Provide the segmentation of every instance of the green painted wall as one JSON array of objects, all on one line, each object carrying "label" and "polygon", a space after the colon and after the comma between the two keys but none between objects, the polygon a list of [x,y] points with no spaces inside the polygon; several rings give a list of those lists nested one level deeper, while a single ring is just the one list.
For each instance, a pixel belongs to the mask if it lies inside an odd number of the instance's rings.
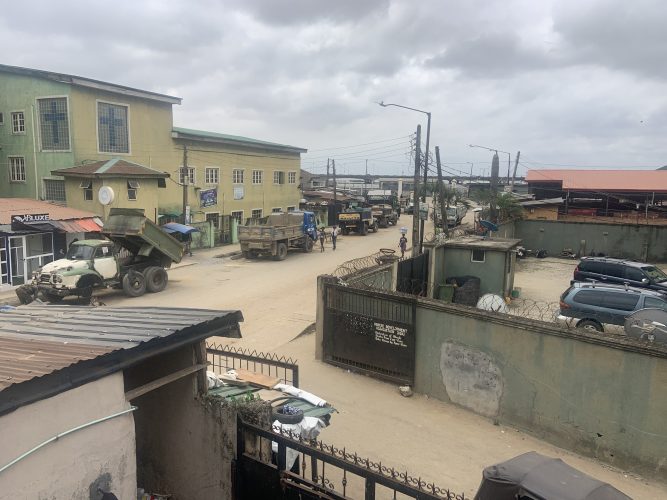
[{"label": "green painted wall", "polygon": [[420,300],[417,311],[417,330],[415,390],[448,402],[453,402],[488,417],[526,430],[558,445],[605,461],[621,468],[663,478],[667,477],[667,433],[663,418],[667,413],[667,349],[651,348],[637,342],[594,335],[572,334],[542,323],[490,313],[472,312],[468,309]]},{"label": "green painted wall", "polygon": [[[0,110],[4,117],[4,124],[0,126],[0,190],[0,197],[14,197],[37,198],[36,189],[43,196],[42,178],[51,177],[51,170],[64,167],[73,166],[73,152],[41,152],[40,148],[36,106],[36,99],[41,97],[70,96],[70,89],[68,85],[43,79],[36,79],[0,72]],[[10,183],[9,164],[8,157],[13,155],[25,157],[26,182]],[[25,134],[12,134],[11,114],[14,111],[23,111],[25,118]],[[37,170],[37,184],[35,174]]]},{"label": "green painted wall", "polygon": [[435,251],[436,267],[434,278],[435,285],[444,284],[447,278],[467,275],[479,277],[481,281],[480,286],[481,294],[489,293],[504,294],[505,280],[506,253],[486,250],[485,262],[471,262],[471,249],[437,247]]}]

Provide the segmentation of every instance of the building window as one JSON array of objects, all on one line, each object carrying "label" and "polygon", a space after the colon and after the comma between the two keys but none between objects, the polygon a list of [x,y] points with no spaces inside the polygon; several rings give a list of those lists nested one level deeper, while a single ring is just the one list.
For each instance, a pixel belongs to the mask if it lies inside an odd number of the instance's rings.
[{"label": "building window", "polygon": [[128,180],[127,183],[128,200],[135,201],[137,200],[137,191],[139,187],[139,185],[138,181],[134,180]]},{"label": "building window", "polygon": [[231,218],[237,221],[238,224],[243,224],[243,216],[244,212],[242,210],[240,211],[232,211],[231,214]]},{"label": "building window", "polygon": [[474,262],[485,262],[485,250],[473,249],[471,252],[471,261]]},{"label": "building window", "polygon": [[65,181],[61,180],[54,180],[44,179],[44,187],[45,199],[49,201],[66,202],[65,185]]},{"label": "building window", "polygon": [[67,98],[63,97],[61,98],[53,98],[37,99],[38,107],[40,127],[41,146],[43,150],[57,151],[60,150],[70,150],[70,145],[68,115]]},{"label": "building window", "polygon": [[214,167],[207,167],[205,170],[205,180],[206,184],[218,184],[219,182],[219,170],[221,169]]},{"label": "building window", "polygon": [[287,212],[294,212],[296,209],[296,207],[294,206],[288,206],[287,208]]},{"label": "building window", "polygon": [[12,124],[12,134],[25,134],[25,119],[24,112],[19,111],[19,112],[11,112]]},{"label": "building window", "polygon": [[251,217],[254,219],[260,219],[262,216],[262,209],[253,209],[251,213]]},{"label": "building window", "polygon": [[255,184],[262,184],[263,180],[263,171],[261,170],[253,170],[252,173],[252,183]]},{"label": "building window", "polygon": [[83,189],[84,200],[87,201],[92,201],[93,197],[92,180],[85,180],[80,183],[80,188]]},{"label": "building window", "polygon": [[284,184],[285,182],[285,173],[281,171],[274,171],[273,176],[273,183],[276,184]]},{"label": "building window", "polygon": [[0,114],[0,125],[4,125],[4,115],[1,111]]},{"label": "building window", "polygon": [[244,182],[244,170],[242,169],[234,169],[233,172],[233,183],[236,184],[243,184]]},{"label": "building window", "polygon": [[296,184],[296,172],[293,171],[288,173],[288,183],[291,184]]},{"label": "building window", "polygon": [[128,106],[112,104],[103,102],[98,102],[98,131],[99,151],[107,153],[129,153]]},{"label": "building window", "polygon": [[[187,167],[187,180],[188,184],[193,185],[195,184],[195,167]],[[179,167],[179,183],[182,185],[186,183],[185,173],[183,167]]]},{"label": "building window", "polygon": [[280,207],[275,207],[273,208],[272,209],[272,213],[278,213],[282,212],[282,208]]},{"label": "building window", "polygon": [[217,211],[213,213],[206,213],[206,221],[212,222],[213,224],[213,228],[217,230],[221,229],[220,228],[220,215]]},{"label": "building window", "polygon": [[25,158],[18,156],[9,156],[10,176],[10,182],[26,182]]}]

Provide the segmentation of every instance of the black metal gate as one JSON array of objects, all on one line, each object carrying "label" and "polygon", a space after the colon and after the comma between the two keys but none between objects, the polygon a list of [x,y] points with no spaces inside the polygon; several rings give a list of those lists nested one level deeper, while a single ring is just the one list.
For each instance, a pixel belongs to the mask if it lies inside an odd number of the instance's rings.
[{"label": "black metal gate", "polygon": [[398,266],[396,290],[400,292],[407,293],[418,296],[427,296],[428,270],[428,252],[425,252],[418,256],[399,261]]},{"label": "black metal gate", "polygon": [[411,498],[422,500],[465,500],[465,495],[459,495],[401,471],[388,467],[381,462],[374,462],[349,451],[314,440],[307,440],[288,431],[279,429],[269,430],[244,422],[240,418],[237,422],[237,457],[233,464],[234,489],[233,500],[275,499],[280,500],[309,500],[322,499],[331,500],[362,499],[369,500]]},{"label": "black metal gate", "polygon": [[337,365],[403,384],[412,385],[414,381],[415,355],[415,321],[416,301],[409,297],[401,297],[365,289],[361,290],[330,283],[325,285],[325,310],[323,344],[325,361]]}]

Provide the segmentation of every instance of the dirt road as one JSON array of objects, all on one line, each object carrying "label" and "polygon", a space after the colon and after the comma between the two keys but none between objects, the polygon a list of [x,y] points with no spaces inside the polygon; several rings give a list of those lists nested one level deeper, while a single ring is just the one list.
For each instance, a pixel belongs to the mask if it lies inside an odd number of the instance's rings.
[{"label": "dirt road", "polygon": [[[313,334],[293,339],[315,320],[315,290],[317,275],[332,272],[341,262],[371,254],[381,248],[398,248],[399,227],[392,227],[364,237],[352,235],[340,238],[335,253],[328,242],[324,254],[317,247],[312,254],[291,253],[285,261],[215,259],[212,252],[202,252],[191,260],[197,264],[170,270],[170,286],[163,292],[129,300],[118,292],[107,292],[101,297],[106,304],[170,306],[241,310],[246,318],[242,328],[243,339],[234,342],[242,346],[263,351],[272,351],[298,358],[301,371],[302,387],[330,401],[341,412],[333,416],[332,425],[322,432],[322,440],[401,469],[459,493],[472,495],[477,487],[484,467],[530,450],[558,457],[594,476],[611,483],[634,498],[667,498],[667,486],[646,481],[553,446],[516,430],[493,423],[460,408],[418,395],[408,399],[399,395],[396,386],[340,369],[314,360],[315,339]],[[537,293],[541,286],[539,281],[520,281],[527,293]],[[399,226],[411,227],[411,217],[402,215]],[[553,272],[563,280],[563,270]],[[545,292],[543,300],[553,300]]]}]

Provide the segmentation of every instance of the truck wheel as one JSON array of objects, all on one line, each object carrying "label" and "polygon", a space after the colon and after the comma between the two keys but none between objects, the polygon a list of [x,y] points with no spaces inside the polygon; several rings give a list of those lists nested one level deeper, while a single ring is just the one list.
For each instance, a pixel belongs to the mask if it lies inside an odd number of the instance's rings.
[{"label": "truck wheel", "polygon": [[367,235],[368,231],[368,225],[365,223],[364,223],[361,228],[360,234],[364,236]]},{"label": "truck wheel", "polygon": [[378,224],[376,220],[371,227],[372,232],[375,233],[378,231]]},{"label": "truck wheel", "polygon": [[146,291],[153,293],[157,293],[162,291],[166,288],[168,281],[168,275],[164,268],[155,266],[156,267],[150,267],[144,272],[146,285]]},{"label": "truck wheel", "polygon": [[278,261],[283,260],[286,258],[288,250],[287,247],[288,246],[284,243],[278,243],[277,247],[277,251],[275,256],[273,258]]},{"label": "truck wheel", "polygon": [[305,253],[309,253],[312,252],[314,244],[313,245],[313,240],[309,237],[307,237],[304,245],[303,250]]},{"label": "truck wheel", "polygon": [[43,292],[43,295],[47,302],[53,304],[60,303],[63,299],[63,297],[58,295],[52,294],[46,293],[48,292]]},{"label": "truck wheel", "polygon": [[122,287],[126,295],[133,297],[138,297],[144,294],[146,290],[146,281],[144,276],[142,273],[134,271],[130,271],[123,277],[122,282]]}]

